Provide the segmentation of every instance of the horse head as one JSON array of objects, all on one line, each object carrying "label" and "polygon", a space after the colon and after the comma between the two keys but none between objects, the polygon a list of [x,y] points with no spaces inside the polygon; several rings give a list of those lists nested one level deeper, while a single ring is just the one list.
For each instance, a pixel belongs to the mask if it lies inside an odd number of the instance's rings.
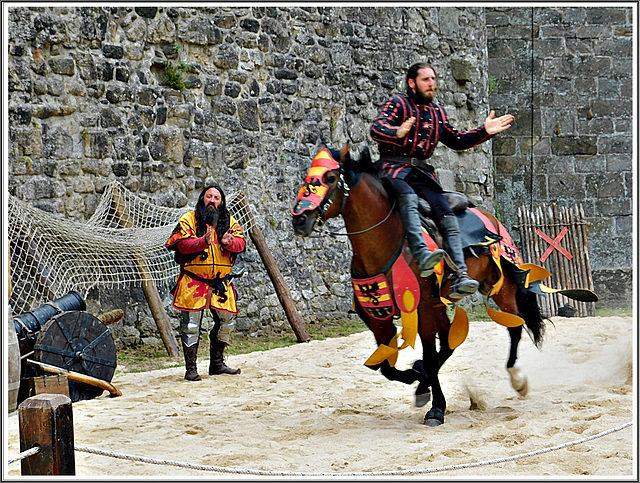
[{"label": "horse head", "polygon": [[310,235],[312,231],[319,231],[325,221],[339,215],[343,208],[350,188],[345,181],[345,161],[348,157],[349,150],[348,145],[337,151],[323,147],[318,151],[306,176],[303,183],[299,189],[295,205],[291,210],[293,217],[293,228],[296,235],[305,237]]}]

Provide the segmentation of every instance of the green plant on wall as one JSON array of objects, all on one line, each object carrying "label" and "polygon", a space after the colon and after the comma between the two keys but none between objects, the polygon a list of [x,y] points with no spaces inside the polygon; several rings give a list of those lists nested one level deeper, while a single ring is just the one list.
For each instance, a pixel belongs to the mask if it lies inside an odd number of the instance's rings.
[{"label": "green plant on wall", "polygon": [[[182,91],[187,87],[184,81],[185,75],[188,69],[188,65],[184,61],[176,62],[168,61],[164,68],[165,72],[165,77],[164,79],[167,84],[173,88]],[[175,43],[173,47],[174,51],[179,55],[180,48],[179,44]]]},{"label": "green plant on wall", "polygon": [[489,82],[488,90],[488,94],[490,95],[496,92],[497,86],[497,82],[495,78],[489,73],[488,76],[488,84]]},{"label": "green plant on wall", "polygon": [[494,199],[495,215],[496,219],[500,222],[502,222],[501,214],[499,210],[500,209],[499,204],[497,199]]},{"label": "green plant on wall", "polygon": [[329,109],[329,118],[330,116],[329,124],[330,130],[332,136],[338,125],[338,120],[342,113],[344,107],[335,105]]},{"label": "green plant on wall", "polygon": [[186,72],[188,68],[187,64],[182,61],[178,63],[168,62],[165,66],[165,82],[170,86],[175,89],[182,91],[184,90],[186,86],[184,82],[184,77]]}]

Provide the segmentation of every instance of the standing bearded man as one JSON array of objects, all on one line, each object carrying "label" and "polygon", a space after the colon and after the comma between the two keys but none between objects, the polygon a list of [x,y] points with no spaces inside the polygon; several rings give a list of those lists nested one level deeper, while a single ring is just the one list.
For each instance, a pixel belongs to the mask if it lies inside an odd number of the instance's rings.
[{"label": "standing bearded man", "polygon": [[231,369],[224,364],[223,354],[235,324],[234,315],[238,313],[235,288],[228,275],[232,270],[237,255],[245,250],[246,242],[242,228],[227,210],[225,194],[219,186],[211,185],[203,189],[194,210],[183,215],[165,245],[167,249],[175,251],[175,259],[181,268],[178,277],[172,305],[182,312],[180,334],[186,366],[185,379],[191,381],[202,380],[197,371],[197,352],[204,309],[209,309],[214,321],[214,325],[210,332],[210,358],[209,375],[222,374],[239,374],[241,369]]}]

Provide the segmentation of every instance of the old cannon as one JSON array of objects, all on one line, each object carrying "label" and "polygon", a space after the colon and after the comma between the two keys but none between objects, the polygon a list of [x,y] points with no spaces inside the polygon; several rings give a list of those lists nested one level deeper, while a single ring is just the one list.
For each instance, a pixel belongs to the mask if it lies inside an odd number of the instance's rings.
[{"label": "old cannon", "polygon": [[73,402],[98,397],[106,388],[113,394],[119,395],[110,384],[117,365],[115,344],[110,330],[100,319],[86,312],[86,303],[81,295],[73,291],[60,298],[39,307],[32,311],[13,317],[13,322],[20,354],[20,381],[16,404],[29,397],[31,389],[29,381],[43,372],[65,374],[68,378],[69,396]]}]

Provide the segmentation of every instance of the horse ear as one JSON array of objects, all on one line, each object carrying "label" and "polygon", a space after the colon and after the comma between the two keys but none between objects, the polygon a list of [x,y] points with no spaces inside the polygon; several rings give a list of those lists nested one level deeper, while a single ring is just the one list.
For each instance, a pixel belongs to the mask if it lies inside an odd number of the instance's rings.
[{"label": "horse ear", "polygon": [[343,163],[349,151],[349,146],[347,143],[340,151],[340,162]]},{"label": "horse ear", "polygon": [[368,145],[364,144],[360,152],[360,161],[369,164],[371,163],[371,155],[370,150]]}]

